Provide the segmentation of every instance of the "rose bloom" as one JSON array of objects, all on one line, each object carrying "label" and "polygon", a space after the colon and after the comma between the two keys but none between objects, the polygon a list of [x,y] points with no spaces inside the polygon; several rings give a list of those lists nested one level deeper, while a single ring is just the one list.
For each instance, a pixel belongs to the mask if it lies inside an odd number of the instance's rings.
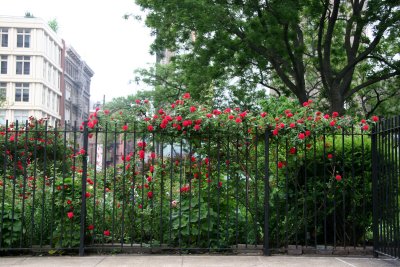
[{"label": "rose bloom", "polygon": [[284,164],[283,163],[279,161],[277,166],[279,169],[283,168]]},{"label": "rose bloom", "polygon": [[369,129],[369,125],[367,124],[366,124],[362,126],[362,130],[368,131],[367,130]]},{"label": "rose bloom", "polygon": [[74,217],[74,213],[72,212],[68,212],[67,215],[69,219],[72,219]]},{"label": "rose bloom", "polygon": [[338,175],[335,176],[335,178],[338,182],[342,180],[342,176],[338,174]]},{"label": "rose bloom", "polygon": [[106,230],[102,233],[106,236],[110,236],[110,231],[108,230]]}]

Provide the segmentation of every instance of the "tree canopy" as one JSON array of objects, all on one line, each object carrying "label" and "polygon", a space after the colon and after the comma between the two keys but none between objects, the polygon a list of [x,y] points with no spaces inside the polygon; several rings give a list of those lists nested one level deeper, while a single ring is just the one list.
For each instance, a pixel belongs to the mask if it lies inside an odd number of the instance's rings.
[{"label": "tree canopy", "polygon": [[256,84],[266,87],[280,95],[295,95],[301,104],[311,98],[320,99],[331,111],[344,112],[345,103],[350,103],[355,97],[360,98],[364,95],[369,95],[369,101],[375,100],[372,107],[379,101],[369,93],[378,94],[381,98],[390,97],[394,95],[372,90],[386,81],[397,80],[400,74],[399,49],[400,9],[399,0],[353,0],[349,1],[331,0],[295,0],[279,1],[231,0],[221,1],[199,0],[168,0],[164,1],[150,0],[135,0],[146,12],[146,23],[156,36],[151,50],[158,52],[167,49],[176,52],[175,68],[183,73],[199,77],[191,81],[201,85],[209,85],[221,78],[236,81],[245,91]]}]

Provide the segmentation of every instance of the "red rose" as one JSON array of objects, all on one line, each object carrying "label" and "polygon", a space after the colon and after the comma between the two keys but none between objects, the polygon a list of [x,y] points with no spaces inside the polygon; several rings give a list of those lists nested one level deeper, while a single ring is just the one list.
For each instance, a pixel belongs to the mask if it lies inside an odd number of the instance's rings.
[{"label": "red rose", "polygon": [[123,125],[122,129],[123,131],[127,131],[128,130],[128,126],[127,125]]},{"label": "red rose", "polygon": [[266,117],[267,113],[265,112],[263,112],[260,114],[262,118]]},{"label": "red rose", "polygon": [[74,213],[72,212],[68,212],[67,215],[69,219],[72,219],[74,217]]},{"label": "red rose", "polygon": [[362,126],[362,130],[368,131],[367,130],[369,129],[369,125],[367,124],[366,124]]},{"label": "red rose", "polygon": [[139,157],[140,159],[144,159],[145,153],[145,151],[144,150],[140,150],[139,153]]},{"label": "red rose", "polygon": [[379,121],[379,117],[377,116],[372,116],[372,119],[374,122],[378,122]]},{"label": "red rose", "polygon": [[342,176],[338,174],[338,175],[335,176],[335,178],[338,182],[342,180]]},{"label": "red rose", "polygon": [[147,194],[147,196],[149,199],[153,198],[153,192],[151,191],[150,190]]},{"label": "red rose", "polygon": [[106,236],[110,236],[110,231],[108,230],[106,230],[102,233]]},{"label": "red rose", "polygon": [[279,169],[283,168],[284,164],[280,161],[279,161],[277,166]]},{"label": "red rose", "polygon": [[88,230],[94,230],[94,225],[90,224],[89,226],[88,224]]},{"label": "red rose", "polygon": [[337,112],[333,112],[332,115],[333,118],[335,118],[339,116],[339,113]]},{"label": "red rose", "polygon": [[152,125],[148,125],[147,127],[148,131],[152,132],[154,129],[154,127]]},{"label": "red rose", "polygon": [[88,192],[86,192],[85,195],[86,198],[90,198],[91,194]]},{"label": "red rose", "polygon": [[196,107],[192,106],[191,106],[189,110],[191,111],[189,112],[193,112],[192,113],[196,111]]},{"label": "red rose", "polygon": [[298,138],[303,140],[305,138],[305,134],[303,133],[299,133]]},{"label": "red rose", "polygon": [[190,94],[188,93],[184,93],[183,96],[184,99],[190,99]]}]

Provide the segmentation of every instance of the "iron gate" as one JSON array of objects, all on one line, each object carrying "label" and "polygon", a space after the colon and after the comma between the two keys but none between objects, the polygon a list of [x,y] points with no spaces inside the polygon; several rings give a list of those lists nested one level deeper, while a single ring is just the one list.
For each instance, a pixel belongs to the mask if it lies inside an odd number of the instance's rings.
[{"label": "iron gate", "polygon": [[388,255],[396,258],[400,258],[400,198],[399,187],[400,171],[399,167],[400,163],[400,128],[399,117],[395,117],[381,122],[375,127],[372,134],[373,180],[373,204],[374,246],[374,251],[376,255],[381,254]]}]

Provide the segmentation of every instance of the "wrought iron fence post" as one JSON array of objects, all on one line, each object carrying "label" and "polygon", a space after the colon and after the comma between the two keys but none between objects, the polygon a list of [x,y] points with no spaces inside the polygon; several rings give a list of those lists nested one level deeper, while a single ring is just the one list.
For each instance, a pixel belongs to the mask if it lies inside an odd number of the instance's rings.
[{"label": "wrought iron fence post", "polygon": [[371,151],[372,163],[372,173],[373,207],[373,249],[374,257],[378,257],[379,244],[378,229],[378,206],[377,208],[378,202],[378,167],[377,136],[377,125],[374,125],[372,130],[371,137],[371,143],[372,147]]},{"label": "wrought iron fence post", "polygon": [[79,256],[84,256],[85,229],[86,209],[86,193],[87,171],[87,164],[88,142],[88,129],[87,125],[88,121],[84,121],[83,140],[83,148],[84,150],[82,162],[82,176],[81,187],[82,185],[81,200],[82,201],[81,206],[80,229],[80,237]]},{"label": "wrought iron fence post", "polygon": [[265,168],[264,189],[264,251],[263,251],[265,256],[266,256],[270,255],[269,248],[269,128],[267,127],[265,131]]}]

